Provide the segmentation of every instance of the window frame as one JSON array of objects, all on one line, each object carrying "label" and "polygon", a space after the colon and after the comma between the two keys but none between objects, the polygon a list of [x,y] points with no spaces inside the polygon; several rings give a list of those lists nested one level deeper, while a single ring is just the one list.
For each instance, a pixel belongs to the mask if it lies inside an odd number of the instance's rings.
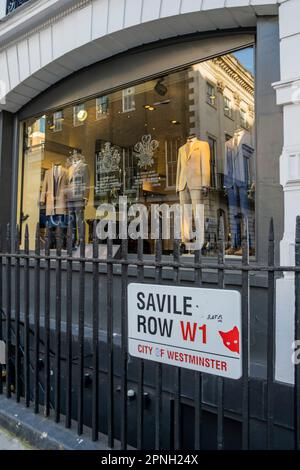
[{"label": "window frame", "polygon": [[[211,82],[211,81],[206,79],[206,103],[208,104],[215,109],[217,109],[217,90],[216,85]],[[213,94],[209,94],[208,88],[211,87],[213,92]],[[211,98],[214,97],[213,99]]]},{"label": "window frame", "polygon": [[[122,89],[122,112],[125,113],[133,112],[136,110],[135,95],[135,86],[132,86]],[[127,102],[127,100],[131,102],[131,106],[127,107],[126,100]],[[130,90],[133,90],[132,94],[127,92]]]},{"label": "window frame", "polygon": [[[233,108],[232,104],[233,104],[232,98],[226,95],[224,95],[224,108],[223,106],[224,114],[225,116],[232,120],[233,118]],[[227,100],[230,104],[230,105],[227,112],[226,108],[226,102]]]}]

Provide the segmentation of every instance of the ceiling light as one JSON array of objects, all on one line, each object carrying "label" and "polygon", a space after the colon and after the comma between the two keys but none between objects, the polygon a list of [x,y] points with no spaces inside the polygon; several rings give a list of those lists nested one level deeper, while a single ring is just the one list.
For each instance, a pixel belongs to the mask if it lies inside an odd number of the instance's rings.
[{"label": "ceiling light", "polygon": [[156,108],[152,105],[148,105],[150,104],[144,106],[144,108],[145,110],[150,111],[154,111],[155,109]]}]

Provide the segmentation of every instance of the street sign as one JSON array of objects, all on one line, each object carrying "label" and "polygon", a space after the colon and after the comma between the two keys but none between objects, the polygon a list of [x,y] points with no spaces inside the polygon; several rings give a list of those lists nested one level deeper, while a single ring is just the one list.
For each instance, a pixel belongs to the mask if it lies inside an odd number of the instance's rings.
[{"label": "street sign", "polygon": [[215,375],[234,379],[238,379],[242,376],[241,341],[241,296],[238,291],[213,289],[131,283],[128,287],[128,342],[129,354],[143,359],[195,370]]}]

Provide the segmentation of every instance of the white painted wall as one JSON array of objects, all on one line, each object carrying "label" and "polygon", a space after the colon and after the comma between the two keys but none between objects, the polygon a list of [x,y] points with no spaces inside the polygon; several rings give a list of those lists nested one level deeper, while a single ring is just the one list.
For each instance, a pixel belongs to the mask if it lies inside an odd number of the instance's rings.
[{"label": "white painted wall", "polygon": [[255,26],[258,15],[277,14],[279,0],[38,0],[31,0],[18,11],[8,17],[0,25],[0,78],[7,88],[6,104],[0,104],[0,108],[15,112],[34,97],[54,83],[75,71],[83,67],[134,47],[161,39],[201,31],[248,26]]}]

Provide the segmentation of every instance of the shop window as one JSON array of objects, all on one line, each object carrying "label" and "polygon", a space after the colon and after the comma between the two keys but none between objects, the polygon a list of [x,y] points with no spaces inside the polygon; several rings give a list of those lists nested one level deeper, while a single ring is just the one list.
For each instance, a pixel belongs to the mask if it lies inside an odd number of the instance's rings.
[{"label": "shop window", "polygon": [[[195,250],[191,247],[195,238],[204,256],[216,256],[220,213],[225,223],[226,251],[227,256],[241,256],[242,219],[247,217],[250,227],[255,227],[255,131],[254,112],[249,114],[246,128],[237,111],[229,121],[222,106],[216,108],[216,92],[213,81],[217,82],[221,74],[223,83],[232,93],[244,97],[242,109],[254,109],[254,77],[248,65],[254,51],[250,48],[244,64],[231,59],[234,53],[186,67],[179,67],[177,71],[101,96],[101,89],[97,98],[83,99],[74,106],[66,106],[58,111],[45,112],[22,123],[25,135],[21,142],[23,157],[19,194],[20,205],[18,218],[21,228],[21,242],[23,247],[26,223],[33,236],[37,222],[41,227],[41,239],[44,240],[47,225],[51,233],[51,247],[55,248],[55,229],[60,226],[64,235],[71,223],[74,255],[78,254],[79,227],[82,220],[85,226],[86,244],[91,244],[93,221],[115,227],[112,231],[106,230],[106,235],[113,237],[116,248],[121,244],[121,225],[129,239],[129,252],[136,255],[137,241],[133,235],[141,230],[141,223],[134,223],[139,217],[139,212],[133,212],[137,205],[144,216],[143,223],[144,251],[152,255],[156,251],[152,228],[153,208],[160,207],[162,221],[165,216],[162,207],[166,210],[169,230],[163,233],[163,255],[171,254],[173,250],[172,237],[177,231],[175,208],[179,208],[179,223],[182,251],[188,254]],[[255,229],[251,233],[251,254],[255,254]],[[108,242],[100,229],[97,235],[101,244]],[[206,101],[215,107],[213,113],[207,108]],[[30,247],[34,250],[34,235]],[[189,212],[184,212],[183,207],[189,207]],[[207,81],[207,76],[211,77],[212,83]]]},{"label": "shop window", "polygon": [[109,112],[109,100],[108,96],[102,96],[97,98],[96,99],[96,118],[97,120],[105,118],[108,114]]},{"label": "shop window", "polygon": [[123,89],[122,96],[122,106],[123,112],[128,112],[135,111],[135,87],[131,87],[124,90]]},{"label": "shop window", "polygon": [[207,82],[206,87],[207,92],[206,93],[206,97],[207,103],[215,107],[216,105],[216,90],[214,85],[213,85],[209,82]]},{"label": "shop window", "polygon": [[232,103],[231,99],[225,96],[224,97],[224,113],[226,117],[232,118]]}]

